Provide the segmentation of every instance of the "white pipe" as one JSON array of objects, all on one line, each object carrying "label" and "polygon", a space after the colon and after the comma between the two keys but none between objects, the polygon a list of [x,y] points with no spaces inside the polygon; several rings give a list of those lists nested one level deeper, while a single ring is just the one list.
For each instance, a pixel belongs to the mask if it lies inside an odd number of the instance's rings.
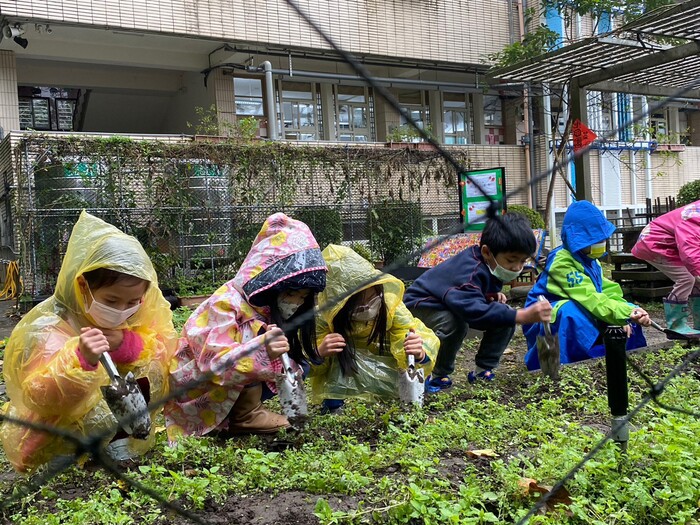
[{"label": "white pipe", "polygon": [[[653,199],[652,175],[651,162],[651,153],[649,148],[645,148],[645,172],[646,198]],[[644,120],[645,133],[644,134],[644,139],[647,143],[651,140],[650,133],[650,129],[651,123],[650,116],[648,113],[649,109],[648,105],[647,96],[642,96],[642,114],[645,115]]]},{"label": "white pipe", "polygon": [[274,90],[272,74],[272,64],[268,60],[261,63],[265,76],[265,99],[266,111],[268,119],[268,138],[271,140],[278,140],[277,117],[274,96]]},{"label": "white pipe", "polygon": [[[543,124],[543,128],[545,139],[545,146],[547,150],[545,157],[546,161],[546,169],[549,174],[547,178],[547,189],[551,183],[551,179],[557,175],[552,173],[553,163],[553,157],[556,146],[552,130],[551,95],[549,84],[545,83],[543,86],[543,107],[544,113]],[[549,227],[548,236],[550,249],[554,249],[556,238],[556,215],[555,211],[556,205],[556,193],[553,193],[552,200],[549,207]],[[549,144],[552,143],[552,152],[549,151]]]}]

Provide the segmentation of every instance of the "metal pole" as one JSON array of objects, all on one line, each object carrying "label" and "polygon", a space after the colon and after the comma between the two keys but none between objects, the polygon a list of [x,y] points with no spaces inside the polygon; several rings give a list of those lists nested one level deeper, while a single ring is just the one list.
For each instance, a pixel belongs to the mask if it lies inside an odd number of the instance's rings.
[{"label": "metal pole", "polygon": [[608,403],[611,413],[611,426],[613,431],[612,438],[620,447],[622,451],[626,451],[629,438],[629,424],[625,419],[629,406],[626,360],[626,349],[627,337],[623,328],[618,326],[608,326],[604,333],[604,338],[607,382],[608,390]]},{"label": "metal pole", "polygon": [[266,110],[268,121],[268,136],[270,140],[278,140],[277,117],[274,96],[274,90],[272,74],[272,64],[268,61],[264,61],[261,65],[265,75],[265,98]]}]

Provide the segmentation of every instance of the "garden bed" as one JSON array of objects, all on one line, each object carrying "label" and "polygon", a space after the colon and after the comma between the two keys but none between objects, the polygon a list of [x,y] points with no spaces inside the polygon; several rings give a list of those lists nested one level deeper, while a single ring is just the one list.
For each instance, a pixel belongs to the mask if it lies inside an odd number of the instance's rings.
[{"label": "garden bed", "polygon": [[[343,414],[321,416],[316,408],[305,432],[266,438],[250,437],[226,441],[212,438],[185,440],[175,448],[167,447],[163,431],[154,450],[124,474],[152,488],[168,500],[183,506],[209,524],[279,524],[392,523],[421,524],[466,523],[514,523],[527,512],[545,486],[551,486],[592,449],[610,427],[603,360],[563,368],[560,384],[526,371],[522,364],[524,341],[522,335],[515,338],[493,384],[467,385],[466,378],[476,347],[474,340],[465,342],[465,356],[460,356],[453,390],[427,399],[424,409],[413,411],[394,403],[381,404],[349,402]],[[636,418],[626,457],[621,456],[615,444],[610,443],[566,484],[568,499],[531,523],[698,523],[700,452],[700,419],[647,406]],[[26,499],[16,502],[4,511],[4,522],[21,524],[116,523],[190,523],[187,519],[160,508],[151,498],[89,463],[82,467],[72,467]],[[662,399],[665,403],[691,410],[700,410],[700,366],[693,365],[670,384]],[[631,355],[631,359],[657,382],[690,351],[677,347]],[[631,405],[636,405],[649,386],[630,369]],[[3,460],[2,497],[8,498],[19,481]],[[178,318],[185,318],[186,311],[178,310]],[[658,308],[650,313],[659,320]]]}]

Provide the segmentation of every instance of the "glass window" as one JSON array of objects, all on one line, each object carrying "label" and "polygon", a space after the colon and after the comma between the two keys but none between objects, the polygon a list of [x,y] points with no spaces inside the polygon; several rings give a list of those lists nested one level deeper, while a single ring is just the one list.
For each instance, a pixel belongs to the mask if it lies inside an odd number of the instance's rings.
[{"label": "glass window", "polygon": [[473,143],[472,134],[473,129],[469,101],[469,95],[465,93],[443,93],[443,131],[446,144],[468,144]]},{"label": "glass window", "polygon": [[315,101],[315,84],[293,82],[282,82],[281,107],[285,139],[306,141],[317,140],[319,136],[319,123],[316,118],[317,110]]},{"label": "glass window", "polygon": [[370,112],[368,103],[369,99],[366,88],[357,86],[335,86],[336,112],[336,118],[337,128],[336,135],[340,141],[357,142],[366,142],[370,136]]},{"label": "glass window", "polygon": [[499,96],[486,95],[484,98],[484,117],[486,126],[502,126],[502,104]]},{"label": "glass window", "polygon": [[264,116],[264,102],[262,88],[262,80],[249,78],[234,78],[234,90],[236,110],[236,115],[247,116]]}]

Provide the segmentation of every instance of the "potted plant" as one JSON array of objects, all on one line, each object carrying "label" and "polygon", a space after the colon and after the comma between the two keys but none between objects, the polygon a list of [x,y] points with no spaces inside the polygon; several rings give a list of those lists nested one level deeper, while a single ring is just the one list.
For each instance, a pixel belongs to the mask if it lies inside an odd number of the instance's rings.
[{"label": "potted plant", "polygon": [[[395,127],[387,134],[386,141],[387,139],[386,147],[394,149],[400,148],[405,149],[425,150],[428,151],[436,149],[431,143],[425,142],[419,132],[412,126],[408,124]],[[434,138],[431,126],[427,125],[424,130],[427,134]]]}]

